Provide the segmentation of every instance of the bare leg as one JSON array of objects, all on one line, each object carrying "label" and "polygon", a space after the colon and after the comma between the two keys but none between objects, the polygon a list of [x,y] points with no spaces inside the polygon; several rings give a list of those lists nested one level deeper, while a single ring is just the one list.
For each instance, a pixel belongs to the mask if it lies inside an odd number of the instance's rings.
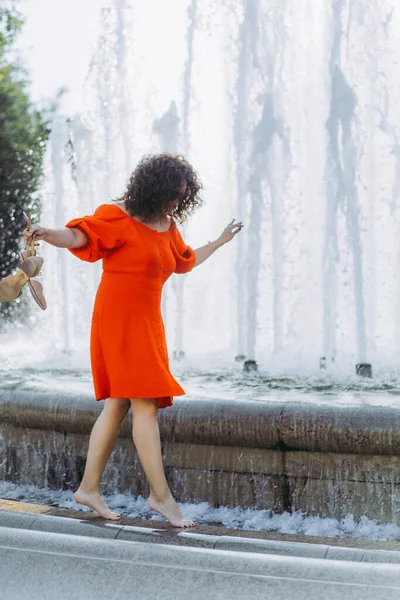
[{"label": "bare leg", "polygon": [[83,504],[91,508],[97,512],[104,518],[113,520],[117,520],[122,517],[109,509],[100,495],[100,484],[101,476],[107,463],[118,437],[121,424],[130,407],[130,399],[114,398],[105,399],[105,404],[102,412],[99,416],[91,432],[85,471],[79,488],[74,495],[74,499],[79,503]]},{"label": "bare leg", "polygon": [[186,527],[193,526],[194,522],[184,517],[177,504],[173,498],[166,479],[162,462],[160,436],[157,417],[157,403],[155,399],[148,399],[132,398],[133,426],[132,432],[135,445],[142,465],[150,485],[150,495],[147,502],[150,508],[158,512],[168,520],[174,527]]}]

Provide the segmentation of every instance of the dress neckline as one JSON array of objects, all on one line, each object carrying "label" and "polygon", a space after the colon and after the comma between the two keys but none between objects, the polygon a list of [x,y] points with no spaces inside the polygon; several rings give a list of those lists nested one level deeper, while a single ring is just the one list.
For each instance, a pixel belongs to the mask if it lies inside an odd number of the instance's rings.
[{"label": "dress neckline", "polygon": [[152,228],[135,218],[130,216],[127,212],[116,204],[114,204],[120,211],[124,213],[124,215],[132,221],[138,223],[143,226],[147,229],[157,234],[162,235],[166,233],[168,233],[172,230],[175,223],[173,219],[170,219],[171,223],[169,229],[164,231],[159,231]]}]

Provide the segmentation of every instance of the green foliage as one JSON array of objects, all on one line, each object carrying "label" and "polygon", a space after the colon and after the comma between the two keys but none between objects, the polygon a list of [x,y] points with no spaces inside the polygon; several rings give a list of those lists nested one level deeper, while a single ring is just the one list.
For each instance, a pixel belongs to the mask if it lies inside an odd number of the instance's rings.
[{"label": "green foliage", "polygon": [[[38,191],[42,174],[43,159],[49,132],[49,124],[43,114],[33,106],[29,98],[21,69],[12,64],[8,63],[7,52],[13,42],[22,22],[20,16],[15,7],[15,2],[4,2],[0,12],[0,279],[10,275],[18,266],[22,232],[26,224],[23,212],[31,213],[36,221],[40,211],[40,202]],[[24,302],[17,300],[9,303],[0,303],[0,327],[5,321],[18,316],[22,313]]]},{"label": "green foliage", "polygon": [[21,16],[17,10],[15,0],[2,0],[2,6],[0,6],[0,56],[2,60],[4,52],[11,46],[23,23]]}]

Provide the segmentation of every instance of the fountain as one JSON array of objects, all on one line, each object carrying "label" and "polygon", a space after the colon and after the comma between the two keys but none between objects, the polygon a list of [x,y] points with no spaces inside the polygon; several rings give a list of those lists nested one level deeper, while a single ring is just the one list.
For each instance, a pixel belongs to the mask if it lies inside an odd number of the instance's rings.
[{"label": "fountain", "polygon": [[[58,227],[77,215],[92,213],[98,204],[120,196],[132,168],[144,153],[163,151],[182,152],[197,168],[205,184],[205,206],[192,216],[181,232],[194,248],[216,237],[233,216],[245,224],[235,241],[187,276],[172,276],[165,286],[162,306],[174,373],[181,376],[189,394],[160,415],[168,477],[179,498],[228,505],[256,506],[276,511],[301,509],[311,514],[367,516],[397,522],[398,391],[399,287],[399,144],[396,58],[400,12],[394,0],[332,0],[301,5],[279,0],[189,0],[176,8],[157,0],[134,5],[128,0],[111,0],[101,15],[98,45],[87,76],[85,109],[75,117],[56,116],[47,156],[42,223]],[[88,341],[91,310],[101,266],[82,264],[69,254],[44,245],[48,312],[35,316],[35,326],[46,333],[38,361],[23,362],[31,368],[73,369],[70,383],[23,384],[17,375],[2,377],[0,397],[2,460],[0,478],[21,482],[28,476],[39,486],[75,486],[81,476],[88,434],[100,407],[90,395],[90,387],[73,391],[74,377],[88,367]],[[145,494],[145,485],[131,444],[128,419],[103,481],[108,490],[132,491]],[[8,366],[18,372],[18,361],[7,355]],[[173,17],[175,36],[163,24]]]}]

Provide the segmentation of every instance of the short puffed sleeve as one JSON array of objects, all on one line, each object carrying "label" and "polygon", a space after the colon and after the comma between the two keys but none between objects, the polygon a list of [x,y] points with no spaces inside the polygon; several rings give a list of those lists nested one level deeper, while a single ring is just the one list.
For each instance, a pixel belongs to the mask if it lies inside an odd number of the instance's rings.
[{"label": "short puffed sleeve", "polygon": [[171,232],[171,246],[176,262],[176,267],[174,272],[180,274],[186,273],[192,270],[196,263],[196,255],[193,249],[185,243],[174,222]]},{"label": "short puffed sleeve", "polygon": [[85,246],[78,248],[69,248],[70,252],[82,260],[89,262],[94,262],[104,257],[108,251],[122,247],[126,241],[124,233],[125,214],[119,207],[109,204],[105,204],[98,207],[93,215],[73,219],[65,225],[69,228],[76,228],[83,232],[88,238],[88,242]]}]

